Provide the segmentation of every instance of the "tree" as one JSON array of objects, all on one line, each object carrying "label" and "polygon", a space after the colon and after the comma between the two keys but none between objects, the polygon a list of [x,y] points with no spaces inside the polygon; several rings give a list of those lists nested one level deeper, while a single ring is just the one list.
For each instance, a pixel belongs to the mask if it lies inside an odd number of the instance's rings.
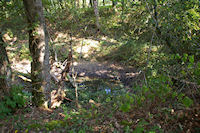
[{"label": "tree", "polygon": [[92,8],[93,6],[93,2],[94,4],[93,0],[90,0],[89,3]]},{"label": "tree", "polygon": [[105,0],[103,0],[103,6],[105,6]]},{"label": "tree", "polygon": [[49,96],[50,92],[48,92],[50,87],[50,75],[49,56],[49,52],[48,39],[46,30],[44,17],[43,12],[43,8],[41,0],[23,0],[24,5],[26,13],[28,23],[29,35],[29,47],[32,59],[31,68],[31,76],[33,89],[32,94],[33,92],[33,101],[34,105],[39,106],[45,105],[43,103],[47,103],[47,99],[49,99]]},{"label": "tree", "polygon": [[78,9],[80,5],[80,4],[79,0],[76,1],[77,7]]},{"label": "tree", "polygon": [[112,0],[112,7],[115,7],[117,3],[117,1],[116,0]]},{"label": "tree", "polygon": [[6,45],[3,39],[2,33],[0,31],[0,99],[1,99],[5,96],[3,95],[8,95],[10,91],[10,87],[11,75],[11,69],[9,65],[10,65],[9,60],[7,54],[5,45]]},{"label": "tree", "polygon": [[99,30],[100,28],[99,19],[99,15],[98,4],[98,0],[94,0],[94,10],[96,18],[96,25]]},{"label": "tree", "polygon": [[87,0],[82,0],[82,7],[85,8],[85,4],[87,3],[85,3],[86,1]]}]

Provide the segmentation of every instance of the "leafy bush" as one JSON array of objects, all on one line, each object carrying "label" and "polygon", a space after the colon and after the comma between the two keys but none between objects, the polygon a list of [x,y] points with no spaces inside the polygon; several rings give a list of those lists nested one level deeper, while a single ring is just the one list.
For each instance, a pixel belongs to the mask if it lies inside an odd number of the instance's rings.
[{"label": "leafy bush", "polygon": [[8,96],[4,96],[3,100],[0,103],[0,118],[4,118],[7,115],[14,112],[17,108],[21,108],[25,106],[26,100],[26,95],[22,92],[22,88],[19,86],[14,86],[11,88],[10,95]]}]

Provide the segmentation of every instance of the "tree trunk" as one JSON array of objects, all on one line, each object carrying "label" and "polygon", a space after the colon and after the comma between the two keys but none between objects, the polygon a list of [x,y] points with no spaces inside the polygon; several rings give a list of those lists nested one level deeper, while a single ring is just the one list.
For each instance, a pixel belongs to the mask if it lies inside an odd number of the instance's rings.
[{"label": "tree trunk", "polygon": [[6,45],[4,41],[0,30],[0,101],[5,95],[9,95],[10,90],[9,87],[10,89],[11,77],[11,69],[9,65],[10,65],[9,60],[7,54],[5,45]]},{"label": "tree trunk", "polygon": [[49,56],[49,52],[48,39],[45,24],[43,12],[42,4],[41,0],[23,0],[24,5],[28,22],[29,36],[29,47],[32,59],[31,68],[31,76],[33,89],[32,94],[33,92],[33,104],[37,106],[42,106],[47,103],[47,100],[51,98],[49,97],[50,93],[50,73]]},{"label": "tree trunk", "polygon": [[158,15],[157,8],[158,4],[157,6],[157,1],[155,0],[154,1],[153,9],[154,13],[154,17],[153,15],[154,19],[154,22],[155,20],[154,25],[154,26],[156,30],[156,35],[160,38],[165,39],[163,40],[167,43],[166,44],[172,52],[174,54],[178,53],[177,52],[176,48],[171,44],[170,39],[170,35],[167,34],[167,35],[162,36],[161,32],[162,33],[159,27],[158,22]]},{"label": "tree trunk", "polygon": [[100,30],[99,17],[98,3],[98,0],[94,0],[94,10],[96,18],[96,25],[99,30]]},{"label": "tree trunk", "polygon": [[112,0],[112,7],[114,7],[114,0]]},{"label": "tree trunk", "polygon": [[77,8],[81,7],[80,6],[80,4],[79,0],[77,0]]},{"label": "tree trunk", "polygon": [[85,3],[86,1],[87,0],[82,0],[82,7],[85,8],[85,4],[87,3]]},{"label": "tree trunk", "polygon": [[93,7],[93,0],[90,0],[89,2],[91,7]]}]

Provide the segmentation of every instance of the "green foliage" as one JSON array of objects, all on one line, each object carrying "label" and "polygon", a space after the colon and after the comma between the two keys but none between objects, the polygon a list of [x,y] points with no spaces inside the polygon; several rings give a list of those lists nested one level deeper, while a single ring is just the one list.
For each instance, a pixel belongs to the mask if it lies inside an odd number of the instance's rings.
[{"label": "green foliage", "polygon": [[127,112],[131,110],[131,105],[132,105],[134,101],[133,97],[132,97],[127,94],[125,96],[124,95],[122,99],[124,99],[126,100],[122,102],[125,102],[121,105],[120,110],[124,112]]},{"label": "green foliage", "polygon": [[11,113],[15,111],[15,109],[24,107],[25,105],[27,96],[22,92],[22,87],[18,86],[13,86],[11,89],[10,95],[8,96],[4,96],[3,101],[0,102],[0,112],[1,116],[0,114],[1,118],[2,118]]},{"label": "green foliage", "polygon": [[20,60],[26,59],[31,60],[30,52],[27,44],[23,44],[21,48],[20,47],[18,54],[19,52],[19,56]]},{"label": "green foliage", "polygon": [[120,42],[119,44],[113,43],[109,43],[109,41],[104,42],[101,44],[105,46],[105,48],[101,50],[102,52],[102,58],[109,60],[114,60],[112,61],[120,62],[125,64],[132,65],[134,64],[135,67],[142,66],[146,63],[147,55],[147,51],[148,47],[146,43],[142,44],[140,42],[140,45],[137,41],[131,40],[120,40]]},{"label": "green foliage", "polygon": [[185,98],[184,96],[184,100],[183,98],[182,102],[186,107],[191,107],[193,104],[193,100],[186,96]]},{"label": "green foliage", "polygon": [[[151,133],[158,132],[162,132],[160,124],[169,124],[171,119],[175,119],[177,117],[172,115],[171,109],[190,108],[196,104],[188,90],[192,90],[187,83],[189,82],[200,85],[199,39],[199,3],[197,0],[187,1],[179,0],[175,1],[171,0],[167,0],[128,1],[116,0],[119,2],[114,9],[110,6],[100,7],[100,21],[105,38],[101,40],[102,49],[100,55],[105,59],[121,62],[140,68],[145,75],[145,81],[136,85],[135,87],[127,89],[122,87],[111,86],[111,83],[104,80],[98,80],[92,83],[80,85],[78,89],[79,95],[79,103],[84,106],[79,110],[75,110],[74,103],[66,103],[63,109],[65,112],[65,120],[52,120],[46,123],[40,123],[36,121],[35,123],[28,125],[28,129],[37,129],[49,131],[63,128],[69,132],[94,132],[93,128],[98,125],[113,129],[116,131],[119,127],[115,122],[121,121],[120,126],[122,126],[124,132],[134,132],[138,133],[147,132]],[[95,29],[95,17],[93,8],[83,8],[79,9],[74,6],[74,1],[57,1],[43,0],[43,4],[45,9],[45,16],[47,19],[48,28],[58,31],[71,32],[78,37],[95,37],[100,38]],[[22,8],[22,1],[11,1],[7,3],[0,1],[0,10],[1,22],[0,26],[4,31],[8,31],[10,37],[15,37],[17,31],[21,33],[20,26],[24,24],[23,15],[20,9]],[[0,117],[5,116],[15,111],[15,109],[25,106],[25,99],[29,97],[26,93],[22,93],[21,88],[13,87],[10,96],[5,96],[3,100],[0,104]],[[64,44],[61,46],[54,45],[60,60],[66,59],[68,51],[63,48]],[[29,52],[27,45],[22,45],[21,49],[16,52],[20,53],[20,59],[29,59]],[[74,90],[70,87],[66,89],[67,95],[70,99],[75,99]],[[97,103],[101,103],[100,108],[95,105],[87,102],[91,99]],[[136,112],[137,117],[143,117],[135,120],[132,116]],[[154,123],[160,114],[162,119],[158,120],[159,124]],[[158,18],[155,23],[155,16],[153,16],[156,11],[158,14]],[[23,124],[17,123],[18,128],[23,129]],[[143,75],[136,78],[142,80]],[[156,32],[154,39],[151,35]],[[143,110],[137,115],[139,109]],[[109,121],[107,126],[105,120]],[[140,114],[147,113],[145,116]],[[158,29],[154,30],[156,25]],[[127,118],[122,116],[129,116]]]},{"label": "green foliage", "polygon": [[45,126],[47,130],[48,131],[52,131],[54,129],[60,128],[64,126],[65,124],[63,121],[59,120],[53,120],[45,124]]}]

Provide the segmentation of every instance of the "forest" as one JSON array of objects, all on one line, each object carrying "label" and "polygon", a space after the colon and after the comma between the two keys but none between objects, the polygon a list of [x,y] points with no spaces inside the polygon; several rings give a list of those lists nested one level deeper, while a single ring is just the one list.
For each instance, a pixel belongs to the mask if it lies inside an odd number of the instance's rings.
[{"label": "forest", "polygon": [[105,133],[200,133],[200,0],[0,0],[0,133],[40,132],[61,133],[92,133],[94,132]]}]

